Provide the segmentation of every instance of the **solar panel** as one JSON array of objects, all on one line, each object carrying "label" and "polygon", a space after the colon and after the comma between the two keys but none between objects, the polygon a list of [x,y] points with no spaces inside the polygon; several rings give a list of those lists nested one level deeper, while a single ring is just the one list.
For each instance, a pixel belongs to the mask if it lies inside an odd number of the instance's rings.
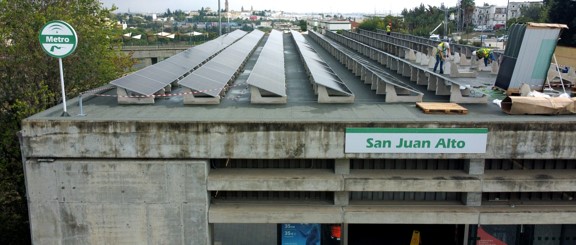
[{"label": "solar panel", "polygon": [[213,40],[188,49],[153,65],[140,70],[110,82],[110,84],[147,96],[152,95],[191,71],[216,54],[241,38],[246,35],[246,32],[239,30],[233,32],[219,37]]},{"label": "solar panel", "polygon": [[295,31],[291,31],[293,37],[296,43],[297,47],[312,78],[313,82],[319,84],[328,88],[346,95],[352,96],[353,94],[350,90],[333,71],[323,60],[316,52],[313,47],[310,46],[307,41],[301,33]]},{"label": "solar panel", "polygon": [[284,63],[284,59],[283,36],[282,32],[276,30],[272,30],[265,45],[262,50],[259,57],[248,78],[246,83],[280,96],[286,96],[286,84]]},{"label": "solar panel", "polygon": [[189,75],[180,80],[178,84],[196,91],[200,91],[205,94],[215,97],[219,96],[222,91],[234,76],[248,56],[250,54],[264,34],[262,31],[254,30],[237,41],[228,47],[201,67],[195,70]]}]

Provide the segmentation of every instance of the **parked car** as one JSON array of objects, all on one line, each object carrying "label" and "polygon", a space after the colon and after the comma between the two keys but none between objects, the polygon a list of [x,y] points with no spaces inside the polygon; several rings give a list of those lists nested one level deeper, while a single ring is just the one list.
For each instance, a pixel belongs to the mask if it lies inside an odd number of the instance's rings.
[{"label": "parked car", "polygon": [[508,35],[503,35],[497,38],[497,42],[503,42],[508,40]]}]

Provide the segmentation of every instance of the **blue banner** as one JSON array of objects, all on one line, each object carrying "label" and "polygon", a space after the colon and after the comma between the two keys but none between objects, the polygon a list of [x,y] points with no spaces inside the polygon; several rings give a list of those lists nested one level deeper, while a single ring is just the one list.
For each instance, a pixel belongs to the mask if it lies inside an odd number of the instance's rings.
[{"label": "blue banner", "polygon": [[282,245],[320,245],[321,237],[321,228],[320,224],[282,224],[281,234],[282,238]]}]

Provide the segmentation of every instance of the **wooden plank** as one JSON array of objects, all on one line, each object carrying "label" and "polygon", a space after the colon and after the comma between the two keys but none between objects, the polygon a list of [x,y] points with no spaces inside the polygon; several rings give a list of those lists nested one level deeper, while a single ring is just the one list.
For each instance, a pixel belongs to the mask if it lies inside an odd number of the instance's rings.
[{"label": "wooden plank", "polygon": [[421,102],[417,102],[416,104],[423,112],[428,114],[433,113],[454,114],[467,114],[468,110],[465,108],[455,103],[443,103]]}]

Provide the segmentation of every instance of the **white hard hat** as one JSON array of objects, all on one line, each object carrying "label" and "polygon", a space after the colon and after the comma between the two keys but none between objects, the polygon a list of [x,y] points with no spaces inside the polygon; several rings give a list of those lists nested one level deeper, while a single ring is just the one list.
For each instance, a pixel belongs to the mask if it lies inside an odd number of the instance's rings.
[{"label": "white hard hat", "polygon": [[473,51],[472,54],[474,57],[476,55],[476,51]]}]

